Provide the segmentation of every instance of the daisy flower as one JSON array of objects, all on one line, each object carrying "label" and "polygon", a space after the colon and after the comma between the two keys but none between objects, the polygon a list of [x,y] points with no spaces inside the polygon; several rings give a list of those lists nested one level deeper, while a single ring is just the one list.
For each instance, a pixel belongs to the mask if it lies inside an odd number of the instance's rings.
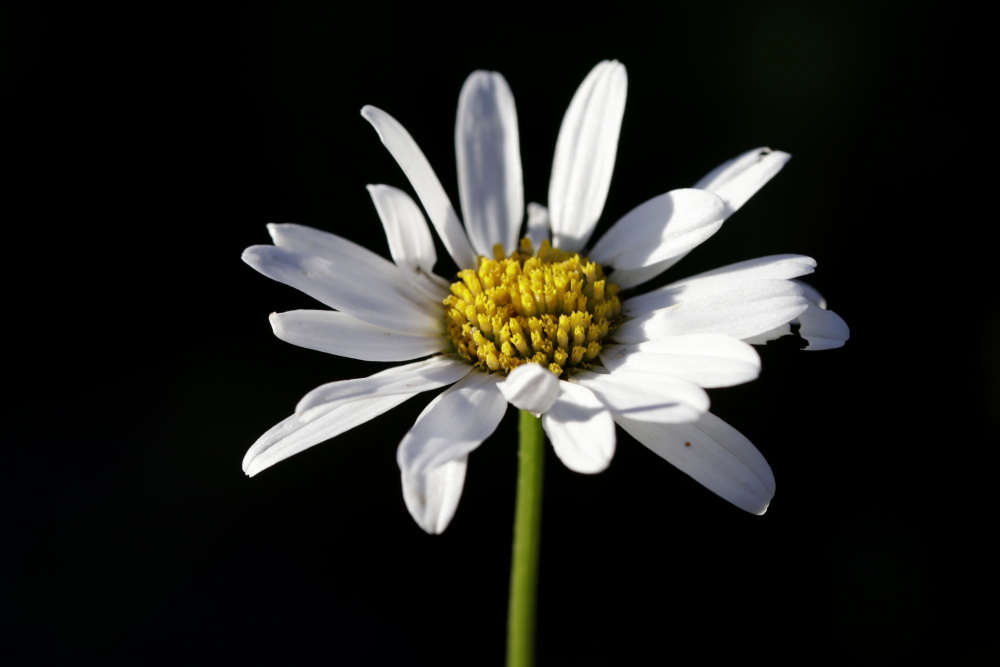
[{"label": "daisy flower", "polygon": [[[524,203],[517,118],[512,93],[501,74],[477,70],[466,80],[459,98],[455,135],[462,221],[420,148],[400,123],[384,111],[368,105],[361,112],[405,173],[424,210],[404,191],[385,184],[367,188],[387,236],[392,261],[338,236],[296,224],[269,224],[273,244],[248,247],[242,259],[265,276],[297,288],[332,309],[275,313],[269,318],[275,335],[288,343],[359,360],[409,362],[367,377],[326,383],[305,395],[292,415],[263,434],[247,453],[242,466],[249,476],[387,412],[418,393],[448,387],[428,404],[399,445],[397,456],[406,507],[427,533],[443,532],[453,516],[462,491],[469,454],[497,429],[509,403],[539,416],[558,459],[575,472],[596,473],[607,467],[615,451],[615,425],[724,499],[749,512],[764,513],[775,490],[773,474],[762,455],[740,432],[709,412],[707,389],[752,381],[760,372],[760,359],[752,346],[795,332],[814,350],[841,346],[849,329],[813,289],[793,279],[813,272],[816,262],[802,255],[779,255],[750,260],[683,279],[643,293],[635,288],[663,272],[710,236],[790,159],[788,154],[763,148],[749,151],[720,166],[689,189],[672,190],[641,204],[612,225],[596,243],[588,245],[605,203],[615,159],[627,88],[626,68],[616,61],[604,61],[589,73],[572,99],[558,134],[546,207]],[[424,213],[461,271],[447,279],[435,274],[436,250]]]}]

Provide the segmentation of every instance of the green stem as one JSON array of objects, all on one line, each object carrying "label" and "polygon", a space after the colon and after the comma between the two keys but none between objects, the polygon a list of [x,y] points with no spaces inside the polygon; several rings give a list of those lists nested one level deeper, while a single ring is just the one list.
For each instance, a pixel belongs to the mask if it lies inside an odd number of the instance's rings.
[{"label": "green stem", "polygon": [[521,409],[519,425],[519,463],[508,617],[507,654],[507,667],[531,667],[534,663],[534,647],[541,516],[542,487],[545,437],[540,419]]}]

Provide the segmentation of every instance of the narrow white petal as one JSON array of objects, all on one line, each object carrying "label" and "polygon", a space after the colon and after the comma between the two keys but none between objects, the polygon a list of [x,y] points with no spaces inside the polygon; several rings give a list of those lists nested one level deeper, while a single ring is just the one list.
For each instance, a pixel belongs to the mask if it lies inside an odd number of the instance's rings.
[{"label": "narrow white petal", "polygon": [[601,352],[602,363],[614,374],[629,373],[649,373],[682,379],[706,388],[731,386],[753,380],[759,375],[761,365],[759,355],[750,345],[734,338],[715,334],[696,334],[683,336],[675,336],[633,345],[606,345]]},{"label": "narrow white petal", "polygon": [[460,221],[445,191],[426,158],[412,137],[398,121],[384,111],[372,106],[365,106],[360,113],[375,129],[383,143],[409,179],[445,247],[460,267],[475,266],[476,256],[463,229]]},{"label": "narrow white petal", "polygon": [[478,372],[473,372],[438,396],[428,405],[399,445],[397,460],[405,474],[424,472],[452,460],[463,457],[476,448],[495,430],[506,410],[507,402],[496,386],[500,380],[499,376]]},{"label": "narrow white petal", "polygon": [[796,318],[809,305],[798,287],[789,280],[752,280],[718,293],[694,289],[688,294],[684,285],[664,294],[672,303],[658,310],[637,315],[623,323],[613,334],[614,341],[625,344],[633,344],[673,336],[712,333],[743,339],[762,334]]},{"label": "narrow white petal", "polygon": [[368,361],[403,361],[441,352],[446,342],[440,335],[414,334],[392,330],[364,322],[346,313],[324,310],[297,310],[283,313],[271,313],[270,322],[275,335],[283,341],[306,348],[340,356]]},{"label": "narrow white petal", "polygon": [[531,241],[536,250],[539,248],[543,240],[548,240],[550,236],[549,232],[550,224],[549,213],[547,208],[540,204],[532,202],[527,205],[527,230],[526,235]]},{"label": "narrow white petal", "polygon": [[817,263],[812,258],[801,255],[786,254],[763,257],[732,264],[689,277],[624,301],[622,310],[628,315],[638,315],[649,311],[671,306],[677,303],[681,292],[689,299],[723,292],[739,287],[749,281],[765,279],[789,279],[812,273]]},{"label": "narrow white petal", "polygon": [[463,456],[423,473],[401,474],[404,501],[409,512],[419,526],[429,534],[441,534],[453,518],[463,490],[468,458]]},{"label": "narrow white petal", "polygon": [[243,470],[250,477],[281,461],[310,447],[330,439],[382,414],[410,398],[414,394],[400,394],[363,399],[339,407],[310,422],[305,422],[295,415],[290,416],[264,433],[249,450],[243,461]]},{"label": "narrow white petal", "polygon": [[615,428],[611,414],[594,394],[585,387],[567,382],[559,382],[559,397],[550,409],[542,417],[543,426],[559,459],[570,469],[576,472],[590,474],[600,472],[608,466],[615,450]]},{"label": "narrow white petal", "polygon": [[725,201],[727,217],[736,211],[775,175],[776,175],[791,158],[790,154],[761,147],[747,152],[719,166],[696,183],[694,187],[716,193]]},{"label": "narrow white petal", "polygon": [[554,245],[565,250],[578,251],[585,246],[603,210],[613,171],[627,90],[627,77],[625,67],[616,61],[605,61],[598,64],[587,76],[573,97],[561,126],[556,145],[548,201],[550,207]]},{"label": "narrow white petal", "polygon": [[374,325],[413,334],[436,335],[441,333],[443,326],[440,314],[426,301],[414,302],[395,265],[386,262],[393,272],[377,273],[363,263],[353,262],[349,257],[339,258],[336,264],[321,257],[309,255],[275,246],[261,246],[249,247],[243,254],[243,260],[262,274],[295,288],[331,307],[348,313],[359,319]]},{"label": "narrow white petal", "polygon": [[799,335],[808,342],[805,350],[814,351],[837,348],[843,346],[849,337],[849,328],[845,321],[833,312],[820,307],[810,303],[808,308],[797,317],[800,324]]},{"label": "narrow white petal", "polygon": [[296,413],[305,421],[310,421],[335,406],[363,398],[386,395],[418,393],[442,387],[456,382],[471,372],[473,367],[466,363],[444,356],[438,356],[389,369],[364,378],[358,378],[327,383],[307,393],[296,406]]},{"label": "narrow white petal", "polygon": [[748,439],[731,426],[710,413],[704,413],[697,422],[682,424],[662,424],[638,421],[615,414],[615,421],[637,440],[704,486],[724,499],[746,511],[757,514],[764,514],[775,491],[775,483],[772,471],[764,458]]},{"label": "narrow white petal", "polygon": [[455,135],[460,198],[464,220],[474,249],[482,256],[493,257],[493,244],[502,243],[507,254],[516,249],[524,208],[522,173],[517,116],[513,96],[505,79],[497,72],[476,71],[467,78],[459,98]]},{"label": "narrow white petal", "polygon": [[351,266],[370,275],[381,276],[387,280],[391,279],[396,284],[404,284],[398,276],[398,269],[392,262],[364,247],[337,235],[310,227],[291,223],[271,223],[266,226],[275,246],[299,254],[320,257],[328,261],[339,265],[345,258],[351,262]]},{"label": "narrow white petal", "polygon": [[683,255],[707,239],[720,228],[724,219],[724,204],[718,196],[702,190],[681,189],[665,193],[643,203],[618,220],[597,243],[588,256],[596,262],[624,269],[642,268]]},{"label": "narrow white petal", "polygon": [[367,188],[384,228],[392,257],[397,266],[408,276],[420,273],[432,273],[437,258],[433,240],[424,217],[418,206],[407,193],[394,187],[386,185],[369,185]]},{"label": "narrow white petal", "polygon": [[705,390],[686,380],[648,373],[629,373],[625,374],[588,372],[575,375],[571,381],[590,389],[614,414],[626,414],[633,419],[671,423],[692,421],[708,410],[709,400]]},{"label": "narrow white petal", "polygon": [[539,364],[529,363],[516,367],[498,387],[508,402],[520,409],[537,414],[545,413],[551,408],[559,393],[561,383],[553,373]]},{"label": "narrow white petal", "polygon": [[616,269],[612,271],[608,279],[612,282],[618,284],[620,288],[625,289],[637,286],[651,280],[665,271],[678,262],[684,255],[660,261],[638,269]]}]

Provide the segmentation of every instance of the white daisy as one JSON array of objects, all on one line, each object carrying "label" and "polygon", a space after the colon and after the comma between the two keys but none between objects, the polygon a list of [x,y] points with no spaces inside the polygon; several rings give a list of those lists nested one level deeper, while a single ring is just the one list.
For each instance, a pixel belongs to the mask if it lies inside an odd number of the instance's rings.
[{"label": "white daisy", "polygon": [[463,270],[450,280],[435,276],[436,250],[422,210],[406,192],[384,184],[368,188],[386,233],[393,262],[336,235],[293,224],[268,225],[274,244],[249,247],[242,258],[262,274],[301,290],[334,310],[302,310],[270,315],[275,335],[293,344],[354,359],[410,362],[368,377],[328,383],[306,394],[292,415],[269,430],[249,450],[242,465],[248,476],[380,415],[418,393],[449,386],[428,405],[398,446],[404,501],[417,523],[430,534],[446,529],[462,493],[468,455],[496,429],[509,403],[539,415],[557,456],[573,471],[596,474],[608,465],[615,448],[615,423],[662,457],[723,498],[745,510],[763,514],[775,490],[773,474],[761,454],[744,436],[710,412],[706,389],[745,383],[759,375],[760,359],[751,346],[791,333],[795,323],[811,350],[842,346],[849,330],[813,290],[792,279],[813,272],[815,261],[800,255],[776,255],[727,266],[633,296],[630,290],[664,271],[712,234],[789,160],[788,153],[755,148],[720,166],[691,188],[670,191],[632,209],[586,250],[605,203],[615,159],[628,82],[624,66],[614,60],[596,65],[575,94],[561,126],[553,161],[548,206],[528,205],[525,238],[519,241],[524,206],[517,120],[513,96],[499,73],[478,71],[468,77],[459,98],[455,135],[463,224],[421,150],[401,124],[382,110],[367,105],[361,111],[407,176],[445,248]]}]

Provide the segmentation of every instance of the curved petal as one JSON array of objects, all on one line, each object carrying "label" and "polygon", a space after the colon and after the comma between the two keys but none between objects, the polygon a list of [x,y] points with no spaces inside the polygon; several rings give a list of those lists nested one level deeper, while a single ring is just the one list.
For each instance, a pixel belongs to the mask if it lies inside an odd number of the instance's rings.
[{"label": "curved petal", "polygon": [[683,290],[685,297],[689,299],[722,292],[739,287],[749,281],[765,279],[788,279],[812,273],[817,265],[815,260],[804,255],[785,254],[763,257],[736,263],[695,275],[629,299],[623,302],[623,312],[628,315],[637,315],[654,310],[671,306],[678,303],[678,294]]},{"label": "curved petal", "polygon": [[304,421],[308,421],[337,405],[375,396],[419,393],[454,383],[470,373],[474,367],[445,356],[437,356],[432,358],[392,368],[367,377],[331,382],[312,390],[301,399],[296,407],[296,412]]},{"label": "curved petal", "polygon": [[329,306],[376,326],[418,335],[439,335],[443,329],[440,311],[424,300],[418,303],[410,299],[410,290],[401,283],[402,279],[394,264],[387,263],[395,273],[375,274],[367,267],[348,258],[342,258],[335,264],[323,258],[304,254],[275,246],[262,246],[249,247],[243,254],[243,260],[252,267],[268,277],[293,287]]},{"label": "curved petal", "polygon": [[468,234],[474,249],[482,256],[493,257],[493,244],[502,243],[506,254],[516,249],[524,208],[522,173],[517,116],[513,96],[504,77],[497,72],[475,71],[467,78],[459,97],[455,134],[460,200]]},{"label": "curved petal", "polygon": [[543,241],[549,239],[549,230],[550,222],[548,209],[544,206],[533,202],[528,204],[527,209],[527,228],[526,235],[531,241],[535,249],[538,249]]},{"label": "curved petal", "polygon": [[761,363],[758,353],[748,344],[730,337],[714,334],[695,334],[684,336],[674,336],[638,344],[605,346],[601,352],[602,363],[614,374],[629,373],[649,373],[682,379],[706,388],[731,386],[756,379],[760,373]]},{"label": "curved petal", "polygon": [[558,382],[559,396],[553,405],[542,417],[542,423],[557,456],[570,469],[576,472],[590,474],[603,471],[609,464],[614,454],[616,441],[614,423],[611,414],[594,394],[585,387],[567,382]]},{"label": "curved petal", "polygon": [[775,483],[772,471],[764,458],[747,438],[722,420],[710,413],[705,413],[697,422],[683,424],[662,424],[638,421],[615,414],[615,421],[637,440],[717,495],[746,511],[757,514],[764,514],[775,491]]},{"label": "curved petal", "polygon": [[406,474],[425,472],[452,460],[463,457],[476,448],[495,430],[506,410],[507,402],[495,386],[501,380],[498,376],[474,371],[438,396],[427,406],[400,444],[397,453],[397,460],[401,470]]},{"label": "curved petal", "polygon": [[428,534],[439,534],[443,532],[453,517],[460,499],[464,484],[468,458],[463,456],[423,473],[401,474],[404,501],[409,512],[419,526]]},{"label": "curved petal", "polygon": [[301,347],[349,358],[370,361],[402,361],[439,353],[446,343],[440,335],[417,334],[395,331],[367,323],[343,312],[324,310],[297,310],[283,313],[272,313],[269,319],[274,333],[279,339]]},{"label": "curved petal", "polygon": [[402,125],[386,112],[370,105],[362,108],[361,114],[375,129],[383,143],[409,179],[446,249],[460,267],[476,267],[476,255],[471,246],[460,221],[444,189],[420,148]]},{"label": "curved petal", "polygon": [[716,193],[725,201],[727,217],[736,211],[773,177],[791,158],[791,154],[762,147],[752,150],[724,163],[699,180],[694,187]]},{"label": "curved petal", "polygon": [[398,269],[392,262],[364,247],[337,235],[310,227],[292,223],[269,223],[266,228],[275,245],[285,250],[304,255],[316,256],[337,264],[346,259],[350,261],[353,266],[369,275],[381,276],[387,279],[390,275],[394,284],[405,284],[398,276]]},{"label": "curved petal", "polygon": [[614,224],[597,243],[588,256],[596,262],[624,269],[642,268],[683,255],[714,234],[722,225],[724,218],[724,204],[718,196],[702,190],[680,189],[661,194],[633,209]]},{"label": "curved petal", "polygon": [[574,95],[561,126],[556,146],[548,199],[551,215],[554,245],[565,250],[579,251],[586,245],[601,214],[608,193],[615,160],[627,89],[627,77],[625,67],[616,61],[602,61],[590,72]]},{"label": "curved petal", "polygon": [[334,409],[311,422],[306,422],[295,415],[290,416],[264,433],[247,452],[243,461],[243,470],[249,476],[253,476],[265,469],[306,449],[337,436],[390,410],[410,398],[414,394],[399,394],[358,400]]},{"label": "curved petal", "polygon": [[808,308],[798,316],[800,327],[798,333],[808,343],[804,350],[815,351],[837,348],[843,346],[849,337],[849,328],[845,321],[833,312],[822,308],[814,304],[809,304]]},{"label": "curved petal", "polygon": [[638,269],[617,269],[613,270],[607,280],[618,284],[621,289],[626,289],[640,285],[654,278],[664,272],[683,258],[683,254],[679,256],[656,262]]},{"label": "curved petal", "polygon": [[706,392],[700,387],[685,380],[648,373],[629,373],[625,374],[589,372],[576,374],[571,381],[579,384],[592,391],[614,414],[625,414],[636,420],[674,423],[692,421],[708,410],[709,400]]},{"label": "curved petal", "polygon": [[665,294],[674,302],[669,306],[633,317],[622,324],[613,334],[614,340],[619,343],[632,344],[679,335],[712,333],[742,339],[762,334],[794,319],[806,309],[808,303],[797,286],[789,280],[752,280],[718,293],[694,291],[690,297],[683,286]]},{"label": "curved petal", "polygon": [[536,415],[544,413],[550,409],[558,396],[561,383],[551,371],[536,363],[527,363],[515,368],[498,387],[507,401],[519,409],[526,410]]}]

